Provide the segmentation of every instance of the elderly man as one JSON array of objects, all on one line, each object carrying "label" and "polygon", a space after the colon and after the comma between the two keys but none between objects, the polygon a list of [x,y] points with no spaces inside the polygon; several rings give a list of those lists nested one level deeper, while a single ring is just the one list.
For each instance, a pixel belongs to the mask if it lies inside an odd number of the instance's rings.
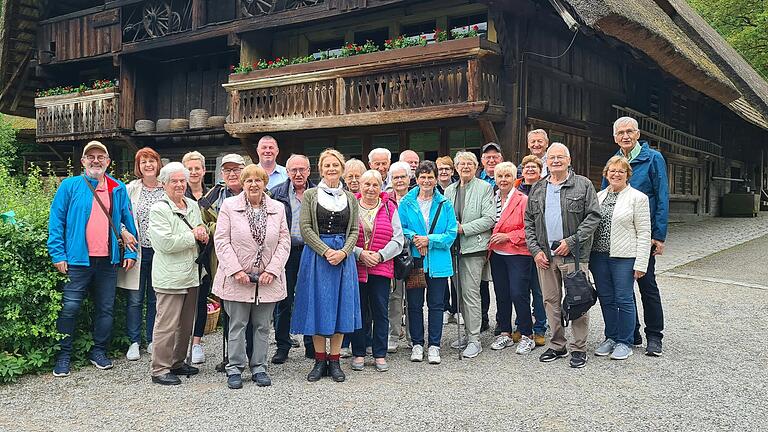
[{"label": "elderly man", "polygon": [[[651,255],[646,274],[637,280],[644,312],[645,330],[647,340],[646,356],[661,356],[664,321],[660,292],[655,277],[655,256],[663,254],[668,222],[668,201],[669,197],[667,171],[665,161],[661,153],[650,148],[648,144],[638,142],[640,135],[637,121],[630,117],[623,117],[616,120],[613,125],[614,139],[620,149],[616,154],[628,158],[633,173],[629,181],[630,185],[648,196],[650,209],[652,230],[651,234],[652,242]],[[642,345],[639,319],[636,319],[634,345]],[[603,178],[601,187],[606,188],[608,184],[607,179]]]},{"label": "elderly man", "polygon": [[256,165],[261,167],[267,172],[269,179],[268,188],[273,187],[287,180],[289,176],[286,171],[286,168],[276,163],[277,157],[279,153],[279,148],[276,139],[271,136],[265,135],[259,141],[256,149],[259,159],[259,163]]},{"label": "elderly man", "polygon": [[[567,355],[565,331],[561,321],[562,283],[564,275],[575,270],[577,260],[582,271],[587,272],[593,234],[601,220],[601,213],[595,189],[590,180],[569,170],[571,160],[568,148],[560,143],[553,143],[548,152],[546,161],[549,169],[549,176],[531,186],[525,217],[526,243],[536,263],[547,316],[552,332],[548,349],[538,358],[542,362],[550,362]],[[586,344],[589,317],[588,313],[572,321],[572,329],[575,340],[570,346],[571,354],[570,367],[575,368],[585,367],[587,361]],[[577,241],[580,245],[579,257],[574,258],[571,253]]]},{"label": "elderly man", "polygon": [[415,151],[411,150],[406,150],[400,154],[399,161],[407,163],[411,169],[411,177],[409,185],[409,189],[413,189],[416,185],[415,173],[420,161],[419,155]]},{"label": "elderly man", "polygon": [[83,175],[66,178],[57,190],[50,209],[47,246],[54,266],[61,273],[69,276],[69,281],[63,286],[62,307],[57,322],[57,331],[65,336],[60,343],[61,349],[57,354],[53,375],[57,377],[69,376],[70,370],[70,359],[76,318],[90,287],[94,306],[93,347],[89,355],[90,362],[99,369],[110,369],[114,365],[106,355],[113,325],[113,309],[117,278],[117,265],[129,271],[135,263],[137,256],[135,244],[129,245],[122,258],[118,243],[119,237],[118,230],[122,225],[134,238],[138,236],[134,222],[130,201],[124,183],[105,174],[110,163],[107,147],[97,141],[91,141],[85,146],[81,160],[84,170]]},{"label": "elderly man", "polygon": [[[542,178],[547,175],[548,168],[546,163],[547,149],[549,145],[549,139],[546,131],[542,129],[535,129],[527,133],[527,144],[530,154],[537,156],[542,161],[542,170],[541,174]],[[518,167],[517,177],[522,178],[522,163]]]},{"label": "elderly man", "polygon": [[384,182],[382,185],[382,190],[386,190],[389,183],[388,173],[391,161],[391,151],[385,148],[375,148],[369,152],[368,158],[369,164],[369,168],[376,170],[380,173]]},{"label": "elderly man", "polygon": [[[275,364],[285,363],[292,345],[292,340],[289,333],[296,283],[300,260],[304,244],[299,225],[303,195],[306,190],[315,186],[309,178],[310,174],[310,160],[304,155],[295,154],[290,156],[286,164],[289,179],[275,186],[270,191],[272,198],[282,202],[285,207],[286,217],[291,237],[291,248],[290,255],[285,267],[287,282],[287,297],[278,303],[275,310],[274,326],[277,349],[271,361]],[[314,350],[311,336],[304,336],[305,350],[309,358],[314,358]]]},{"label": "elderly man", "polygon": [[459,181],[448,186],[445,191],[445,196],[453,204],[458,224],[458,235],[454,247],[454,253],[457,257],[458,269],[453,281],[461,298],[462,314],[465,323],[466,337],[458,340],[451,344],[452,348],[463,349],[462,355],[467,358],[477,357],[483,350],[479,338],[482,325],[482,313],[480,289],[483,270],[487,260],[487,254],[491,232],[495,224],[496,208],[492,185],[475,177],[478,166],[477,157],[471,152],[459,151],[454,158],[454,164],[459,176]]}]

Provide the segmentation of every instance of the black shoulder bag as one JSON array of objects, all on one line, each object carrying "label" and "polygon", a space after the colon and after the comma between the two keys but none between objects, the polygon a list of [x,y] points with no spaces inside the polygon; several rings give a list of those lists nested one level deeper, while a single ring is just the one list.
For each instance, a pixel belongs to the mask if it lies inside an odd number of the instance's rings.
[{"label": "black shoulder bag", "polygon": [[[426,279],[426,275],[423,269],[423,257],[417,258],[412,257],[413,263],[413,268],[409,273],[405,281],[405,289],[418,289],[427,287]],[[435,216],[428,231],[427,235],[432,234],[434,230],[442,208],[444,201],[441,201],[438,206]]]},{"label": "black shoulder bag", "polygon": [[[196,264],[200,264],[205,251],[206,245],[196,239],[196,243],[198,248],[198,255],[195,261]],[[176,213],[171,205],[168,201],[165,201],[171,209],[173,213],[177,215],[190,229],[190,230],[194,230],[194,228],[188,221],[184,215],[180,213]]]},{"label": "black shoulder bag", "polygon": [[[112,233],[114,234],[117,241],[119,253],[119,264],[124,260],[125,251],[125,247],[122,238],[119,233],[114,224],[111,216],[111,212],[108,211],[98,195],[95,189],[83,174],[83,178],[86,183],[91,191],[100,208],[107,217]],[[106,177],[105,180],[106,183]]]},{"label": "black shoulder bag", "polygon": [[573,253],[575,260],[575,267],[573,272],[569,272],[564,275],[563,282],[565,289],[561,312],[561,320],[563,327],[567,327],[569,322],[579,318],[587,313],[592,306],[596,304],[597,298],[597,294],[594,286],[592,282],[584,271],[580,269],[580,243],[576,235],[575,247]]}]

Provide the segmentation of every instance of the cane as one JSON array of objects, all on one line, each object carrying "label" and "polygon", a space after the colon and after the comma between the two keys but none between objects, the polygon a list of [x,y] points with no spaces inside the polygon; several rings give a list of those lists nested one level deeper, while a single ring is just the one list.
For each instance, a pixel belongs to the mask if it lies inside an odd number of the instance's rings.
[{"label": "cane", "polygon": [[[460,247],[457,243],[452,249],[453,250],[452,257],[454,268],[454,283],[457,294],[457,320],[456,318],[459,349],[459,360],[463,360],[462,350],[460,342],[462,337],[461,326],[459,316],[463,316],[461,304],[462,304],[462,292],[459,271],[459,261]],[[465,330],[466,328],[466,321],[465,323]]]}]

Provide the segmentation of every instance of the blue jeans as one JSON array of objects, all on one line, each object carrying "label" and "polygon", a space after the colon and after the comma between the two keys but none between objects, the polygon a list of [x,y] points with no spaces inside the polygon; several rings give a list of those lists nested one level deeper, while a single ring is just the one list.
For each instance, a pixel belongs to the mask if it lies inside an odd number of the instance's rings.
[{"label": "blue jeans", "polygon": [[152,261],[154,253],[153,249],[141,247],[141,256],[139,282],[138,290],[127,290],[126,321],[127,333],[132,343],[141,343],[141,335],[142,315],[145,296],[147,308],[146,319],[146,337],[147,343],[151,343],[156,313],[156,298],[152,283],[151,275],[152,269]]},{"label": "blue jeans", "polygon": [[65,336],[60,342],[61,349],[56,358],[70,358],[72,349],[72,335],[75,329],[75,324],[78,313],[90,287],[94,306],[94,323],[93,334],[94,344],[92,351],[106,354],[111,337],[113,321],[113,310],[117,277],[117,266],[110,263],[110,257],[91,257],[89,266],[70,265],[68,269],[69,282],[64,285],[63,290],[62,307],[57,322],[57,331]]},{"label": "blue jeans", "polygon": [[353,355],[357,357],[365,357],[369,333],[372,337],[372,349],[374,358],[386,358],[389,328],[388,308],[391,279],[383,276],[369,275],[367,283],[360,282],[360,298],[363,323],[372,322],[372,332],[369,326],[364,324],[363,328],[356,330],[350,337]]},{"label": "blue jeans", "polygon": [[636,320],[636,309],[634,301],[634,268],[635,258],[614,258],[605,253],[591,253],[589,267],[594,277],[598,296],[605,323],[605,337],[627,345],[632,345],[634,338],[634,332]]},{"label": "blue jeans", "polygon": [[408,309],[409,331],[413,345],[424,345],[424,325],[423,310],[425,294],[426,289],[426,293],[428,310],[428,340],[429,346],[435,346],[439,347],[441,342],[443,325],[443,304],[448,278],[433,278],[426,276],[427,288],[415,289],[407,290],[406,295]]},{"label": "blue jeans", "polygon": [[[532,298],[532,303],[533,315],[535,319],[533,326],[533,333],[539,335],[545,335],[547,328],[547,319],[541,289],[539,282],[537,269],[534,263],[531,267],[530,277],[529,281]],[[519,315],[517,315],[515,321],[515,327],[520,326]]]},{"label": "blue jeans", "polygon": [[513,304],[517,316],[518,330],[522,335],[531,336],[533,332],[533,324],[530,310],[530,268],[533,264],[532,256],[526,255],[503,255],[493,252],[490,257],[491,267],[496,295],[498,322],[499,330],[504,333],[512,333],[512,323],[511,318]]}]

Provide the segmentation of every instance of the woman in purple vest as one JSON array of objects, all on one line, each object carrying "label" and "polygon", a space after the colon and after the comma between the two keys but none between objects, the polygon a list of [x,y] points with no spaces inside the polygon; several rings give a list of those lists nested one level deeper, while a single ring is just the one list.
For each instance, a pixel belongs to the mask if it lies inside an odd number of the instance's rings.
[{"label": "woman in purple vest", "polygon": [[[373,321],[372,346],[376,370],[382,372],[388,370],[386,359],[389,328],[388,306],[391,281],[394,275],[393,258],[403,250],[404,238],[396,203],[387,193],[381,191],[383,181],[380,173],[376,170],[368,170],[359,178],[360,192],[355,195],[359,201],[359,235],[355,249],[363,323]],[[353,357],[351,368],[356,371],[363,370],[366,350],[366,328],[355,330],[351,338]]]}]

